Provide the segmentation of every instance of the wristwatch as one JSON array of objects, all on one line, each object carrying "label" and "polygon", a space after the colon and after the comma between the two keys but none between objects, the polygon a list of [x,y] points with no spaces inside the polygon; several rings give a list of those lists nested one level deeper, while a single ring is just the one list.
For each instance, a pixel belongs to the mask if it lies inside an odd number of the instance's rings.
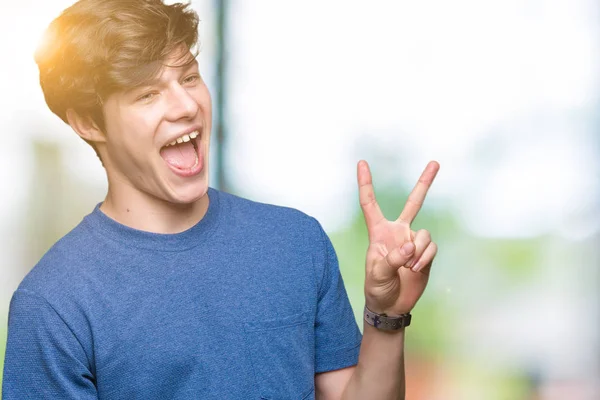
[{"label": "wristwatch", "polygon": [[396,317],[388,317],[386,313],[379,314],[375,313],[370,310],[365,306],[364,311],[364,318],[367,323],[372,326],[378,329],[388,331],[392,331],[399,330],[410,325],[411,319],[411,314],[407,313]]}]

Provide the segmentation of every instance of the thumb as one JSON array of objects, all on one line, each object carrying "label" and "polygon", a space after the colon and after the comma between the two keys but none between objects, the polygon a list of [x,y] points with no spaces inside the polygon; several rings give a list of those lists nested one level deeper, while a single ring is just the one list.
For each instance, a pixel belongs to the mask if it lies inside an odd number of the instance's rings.
[{"label": "thumb", "polygon": [[412,242],[405,242],[402,246],[398,246],[388,253],[384,259],[377,263],[373,271],[373,275],[376,281],[380,283],[389,281],[397,276],[398,269],[404,265],[410,260],[414,253],[415,247]]},{"label": "thumb", "polygon": [[386,262],[390,269],[395,272],[404,265],[411,259],[413,254],[415,250],[415,246],[413,242],[409,241],[400,246],[397,247],[387,254],[386,258]]}]

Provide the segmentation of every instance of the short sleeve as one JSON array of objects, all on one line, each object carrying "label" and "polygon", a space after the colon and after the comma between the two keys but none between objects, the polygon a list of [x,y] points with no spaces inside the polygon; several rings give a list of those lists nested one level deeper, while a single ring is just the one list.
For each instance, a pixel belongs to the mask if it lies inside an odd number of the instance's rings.
[{"label": "short sleeve", "polygon": [[315,373],[330,371],[357,365],[362,336],[358,327],[343,281],[339,268],[337,256],[330,240],[319,223],[321,239],[321,253],[318,260],[321,268],[322,277],[318,289],[318,299],[315,329],[316,344],[315,359]]},{"label": "short sleeve", "polygon": [[28,398],[43,399],[81,399],[86,400],[97,399],[97,393],[93,375],[90,371],[89,361],[81,344],[64,321],[44,298],[32,292],[24,290],[17,290],[11,299],[8,324],[8,334],[3,377],[3,399],[7,400]]}]

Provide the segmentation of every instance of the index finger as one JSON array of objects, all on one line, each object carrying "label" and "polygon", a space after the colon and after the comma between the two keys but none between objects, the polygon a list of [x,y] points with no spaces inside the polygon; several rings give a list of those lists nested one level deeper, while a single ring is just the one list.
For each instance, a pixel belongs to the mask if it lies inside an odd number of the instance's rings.
[{"label": "index finger", "polygon": [[372,182],[372,178],[369,167],[366,161],[360,160],[357,166],[357,177],[359,189],[359,200],[363,213],[369,234],[371,233],[373,227],[384,218],[383,214],[376,200]]},{"label": "index finger", "polygon": [[436,161],[430,161],[424,170],[417,183],[409,195],[404,208],[399,217],[399,219],[409,224],[411,224],[417,215],[425,199],[427,193],[432,183],[435,178],[440,167]]}]

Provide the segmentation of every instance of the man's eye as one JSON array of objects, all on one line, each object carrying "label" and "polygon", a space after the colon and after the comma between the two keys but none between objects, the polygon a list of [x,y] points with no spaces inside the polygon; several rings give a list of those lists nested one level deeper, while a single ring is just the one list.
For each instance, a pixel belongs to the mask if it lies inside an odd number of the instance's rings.
[{"label": "man's eye", "polygon": [[147,101],[153,98],[156,93],[152,92],[151,92],[144,94],[136,99],[139,101]]},{"label": "man's eye", "polygon": [[196,82],[199,78],[200,77],[196,74],[186,77],[183,81],[183,83],[187,84]]}]

